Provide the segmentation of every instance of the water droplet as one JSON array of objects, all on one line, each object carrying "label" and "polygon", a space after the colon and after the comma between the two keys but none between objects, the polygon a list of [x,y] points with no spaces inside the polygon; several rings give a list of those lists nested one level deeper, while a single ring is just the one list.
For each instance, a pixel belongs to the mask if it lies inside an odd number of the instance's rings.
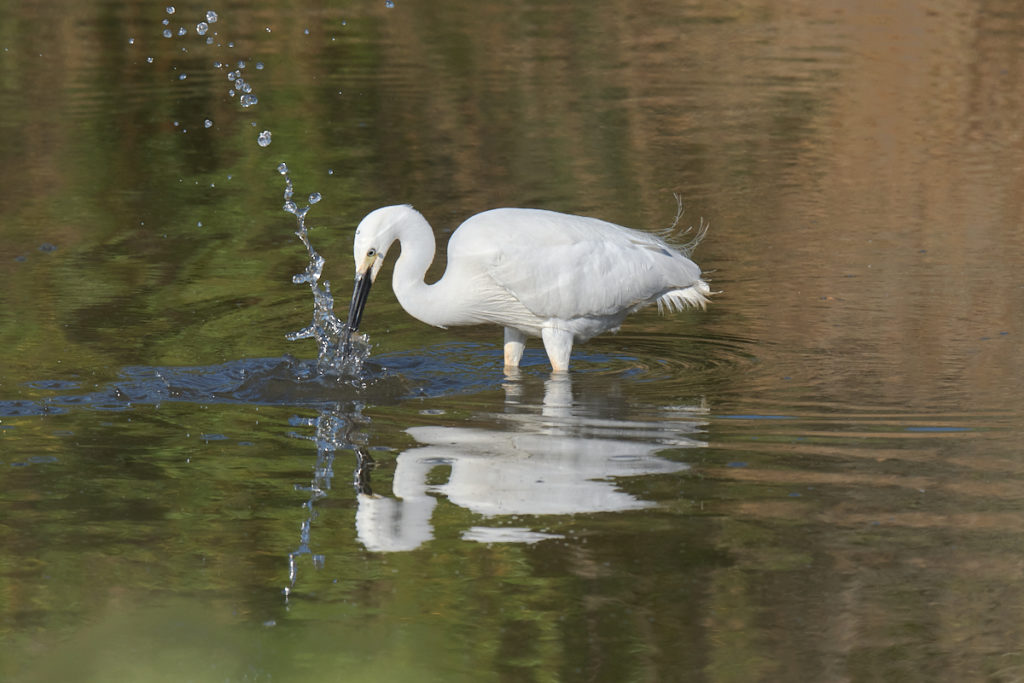
[{"label": "water droplet", "polygon": [[297,208],[296,204],[292,201],[286,201],[283,206],[283,210],[289,213],[295,214],[297,212]]},{"label": "water droplet", "polygon": [[307,27],[305,30],[304,28],[304,34],[306,35],[310,35],[310,31]]},{"label": "water droplet", "polygon": [[263,70],[264,68],[264,64],[261,62],[257,62],[255,66],[256,69],[259,70]]},{"label": "water droplet", "polygon": [[266,147],[270,145],[271,141],[272,133],[268,130],[263,130],[259,135],[257,139],[258,144],[262,147]]},{"label": "water droplet", "polygon": [[288,170],[287,166],[285,162],[281,162],[277,167],[277,171],[282,175],[283,175],[287,174]]},{"label": "water droplet", "polygon": [[246,94],[241,95],[239,100],[242,107],[247,108],[254,105],[258,102],[258,98],[254,95],[246,93]]},{"label": "water droplet", "polygon": [[213,64],[214,67],[219,69],[223,67],[223,65],[221,62],[217,61],[216,60]]},{"label": "water droplet", "polygon": [[131,36],[128,40],[129,45],[134,45],[135,41],[136,40],[132,37]]},{"label": "water droplet", "polygon": [[167,14],[172,15],[175,13],[175,7],[173,6],[167,6],[166,9]]},{"label": "water droplet", "polygon": [[201,221],[197,221],[197,227],[203,227],[203,225]]},{"label": "water droplet", "polygon": [[209,128],[213,126],[213,122],[209,119],[205,119],[204,122],[204,126],[205,128]]},{"label": "water droplet", "polygon": [[209,29],[209,25],[205,22],[199,22],[196,26],[196,31],[198,35],[205,35]]},{"label": "water droplet", "polygon": [[163,19],[161,23],[165,26],[169,25],[170,21],[170,20],[166,18],[164,19]]},{"label": "water droplet", "polygon": [[215,11],[210,10],[206,12],[206,21],[211,24],[217,22],[218,16]]},{"label": "water droplet", "polygon": [[152,56],[146,58],[147,63],[153,63],[154,59]]},{"label": "water droplet", "polygon": [[170,29],[164,29],[163,33],[163,37],[167,38],[171,38],[172,37],[172,33]]},{"label": "water droplet", "polygon": [[179,27],[178,32],[178,36],[183,36],[187,34],[187,30],[183,27]]},{"label": "water droplet", "polygon": [[179,75],[179,80],[183,80],[187,79],[188,75],[185,73],[183,73]]},{"label": "water droplet", "polygon": [[332,175],[334,174],[334,170],[332,169],[328,169],[328,175]]},{"label": "water droplet", "polygon": [[321,193],[315,192],[309,195],[309,202],[311,205],[319,202],[322,198]]},{"label": "water droplet", "polygon": [[208,45],[212,45],[214,42],[214,40],[212,36],[208,36],[206,40],[206,44]]},{"label": "water droplet", "polygon": [[271,33],[271,29],[270,27],[266,27],[265,30],[267,33]]},{"label": "water droplet", "polygon": [[238,78],[239,74],[238,73],[234,71],[230,71],[227,75],[228,80],[233,81],[234,81]]},{"label": "water droplet", "polygon": [[394,8],[395,4],[394,4],[393,0],[385,0],[385,7],[391,9],[389,8]]}]

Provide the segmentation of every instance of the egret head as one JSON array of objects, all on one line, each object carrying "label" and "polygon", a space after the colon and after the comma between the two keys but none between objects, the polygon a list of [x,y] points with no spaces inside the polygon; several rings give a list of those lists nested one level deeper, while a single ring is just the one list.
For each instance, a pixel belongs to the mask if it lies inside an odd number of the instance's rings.
[{"label": "egret head", "polygon": [[414,211],[411,206],[401,205],[380,208],[368,214],[360,223],[356,230],[353,245],[353,252],[356,272],[353,294],[346,328],[350,334],[358,329],[370,289],[382,266],[388,250],[397,238],[397,227],[403,217]]}]

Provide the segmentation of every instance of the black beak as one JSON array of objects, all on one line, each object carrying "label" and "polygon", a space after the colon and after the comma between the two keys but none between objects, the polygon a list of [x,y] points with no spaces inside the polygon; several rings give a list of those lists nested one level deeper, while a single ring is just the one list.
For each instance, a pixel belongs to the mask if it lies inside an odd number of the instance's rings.
[{"label": "black beak", "polygon": [[366,273],[357,275],[355,280],[353,293],[346,328],[346,337],[349,337],[358,329],[367,300],[369,292],[373,282],[370,271],[368,269]]}]

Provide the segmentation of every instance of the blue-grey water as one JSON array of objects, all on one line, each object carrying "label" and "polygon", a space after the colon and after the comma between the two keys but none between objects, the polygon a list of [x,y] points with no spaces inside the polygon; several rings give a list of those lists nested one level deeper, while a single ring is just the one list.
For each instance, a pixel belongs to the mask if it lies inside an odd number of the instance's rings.
[{"label": "blue-grey water", "polygon": [[[7,681],[1016,681],[1024,677],[1024,401],[1024,279],[1024,8],[1013,2],[881,3],[482,3],[403,0],[284,6],[55,1],[0,5],[0,679]],[[445,240],[462,220],[489,207],[528,206],[579,213],[654,232],[672,223],[679,194],[686,224],[711,223],[695,255],[717,292],[707,312],[637,313],[618,332],[577,347],[569,376],[552,376],[539,341],[529,345],[519,374],[503,373],[500,329],[430,329],[401,311],[382,273],[364,317],[355,366],[322,355],[327,294],[343,319],[352,282],[351,240],[359,218],[378,206],[411,202],[432,222],[442,251],[429,277],[443,273]],[[295,237],[302,218],[312,250]]]}]

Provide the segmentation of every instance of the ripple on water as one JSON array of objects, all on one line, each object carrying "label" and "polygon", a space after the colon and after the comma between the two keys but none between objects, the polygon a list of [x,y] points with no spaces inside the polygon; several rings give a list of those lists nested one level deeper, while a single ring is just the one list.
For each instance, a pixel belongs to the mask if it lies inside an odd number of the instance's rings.
[{"label": "ripple on water", "polygon": [[126,410],[135,405],[149,405],[170,402],[197,403],[238,403],[258,405],[330,405],[352,401],[386,403],[398,400],[412,392],[406,379],[372,362],[366,362],[358,376],[338,376],[320,373],[315,360],[301,360],[289,357],[238,360],[216,365],[183,367],[137,366],[123,368],[116,380],[95,387],[93,391],[82,393],[68,392],[74,384],[57,381],[38,381],[31,384],[41,396],[35,400],[0,401],[0,418],[60,413],[70,408],[98,410]]},{"label": "ripple on water", "polygon": [[593,353],[582,347],[574,359],[574,370],[581,373],[626,376],[639,382],[706,382],[725,379],[756,364],[758,358],[752,353],[753,340],[727,335],[677,335],[650,333],[641,334],[626,333],[603,339],[592,344],[595,349],[614,345],[615,352]]},{"label": "ripple on water", "polygon": [[[672,391],[683,385],[710,385],[716,382],[727,381],[737,373],[745,371],[758,362],[750,349],[754,342],[743,338],[724,336],[616,335],[574,349],[570,376],[577,381],[626,380],[636,383],[658,383],[659,390]],[[497,344],[460,342],[418,348],[413,350],[376,356],[375,361],[388,370],[407,379],[417,395],[440,396],[483,391],[497,387],[505,377],[501,361],[502,349]],[[522,374],[548,376],[551,367],[542,346],[535,343],[527,347],[521,365]]]},{"label": "ripple on water", "polygon": [[[321,372],[315,360],[301,360],[290,357],[244,359],[215,365],[183,367],[135,366],[123,368],[118,379],[81,394],[79,382],[40,380],[29,385],[42,395],[38,400],[0,401],[0,416],[23,416],[62,412],[67,409],[124,410],[135,404],[156,404],[164,402],[237,403],[264,405],[320,405],[357,400],[373,404],[389,403],[413,396],[441,397],[468,394],[498,388],[506,377],[501,364],[501,348],[493,344],[465,342],[430,346],[410,352],[384,354],[366,360],[355,376],[337,376]],[[616,343],[630,353],[603,353],[583,347],[574,358],[573,376],[579,381],[627,380],[637,383],[657,383],[660,391],[672,392],[682,385],[704,384],[751,366],[756,360],[747,350],[750,341],[738,338],[655,335],[616,337]],[[523,373],[547,376],[550,370],[543,348],[533,347],[524,356]]]}]

